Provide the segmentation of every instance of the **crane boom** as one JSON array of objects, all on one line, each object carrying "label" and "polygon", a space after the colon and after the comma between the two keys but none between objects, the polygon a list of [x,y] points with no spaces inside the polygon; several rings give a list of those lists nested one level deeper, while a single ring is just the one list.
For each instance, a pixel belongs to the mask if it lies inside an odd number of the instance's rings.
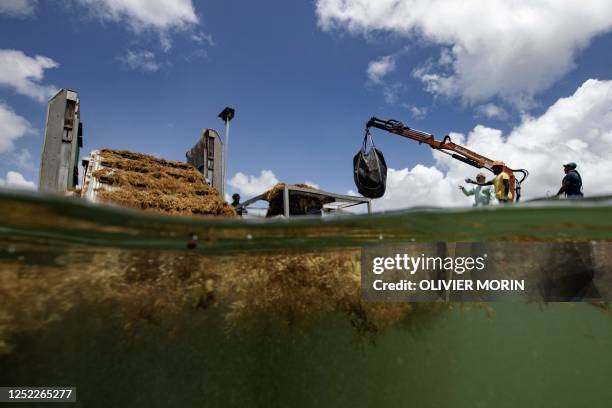
[{"label": "crane boom", "polygon": [[[446,136],[441,140],[437,140],[434,135],[419,130],[413,129],[396,120],[384,120],[373,116],[366,124],[366,133],[371,128],[377,128],[418,142],[427,144],[433,149],[437,150],[449,155],[455,159],[477,168],[484,168],[492,172],[494,160],[452,142],[450,136]],[[511,169],[504,165],[504,170],[510,177],[510,187],[514,197],[519,201],[520,197],[521,182],[525,180],[528,175],[527,170],[521,169]],[[522,177],[519,181],[516,177],[514,173],[521,173]]]}]

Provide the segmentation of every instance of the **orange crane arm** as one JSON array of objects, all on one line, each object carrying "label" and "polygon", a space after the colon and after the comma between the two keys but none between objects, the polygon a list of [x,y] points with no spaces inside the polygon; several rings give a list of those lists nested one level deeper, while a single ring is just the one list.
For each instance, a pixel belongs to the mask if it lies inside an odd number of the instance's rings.
[{"label": "orange crane arm", "polygon": [[[373,127],[419,142],[419,144],[424,143],[428,145],[432,148],[447,154],[456,159],[477,168],[484,168],[492,172],[493,160],[462,146],[458,145],[451,141],[450,136],[446,135],[442,141],[438,140],[431,134],[405,126],[403,123],[395,120],[385,120],[373,117],[366,123],[366,133]],[[511,176],[511,190],[517,201],[520,199],[520,184],[525,180],[528,175],[527,171],[523,169],[511,169],[505,166],[503,170]],[[515,178],[515,173],[522,173],[523,177],[519,180]]]}]

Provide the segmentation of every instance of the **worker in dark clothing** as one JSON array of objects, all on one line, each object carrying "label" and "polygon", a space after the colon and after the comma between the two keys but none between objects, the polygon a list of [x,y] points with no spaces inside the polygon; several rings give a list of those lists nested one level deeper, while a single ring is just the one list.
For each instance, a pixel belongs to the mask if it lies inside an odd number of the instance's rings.
[{"label": "worker in dark clothing", "polygon": [[232,200],[233,200],[231,204],[234,208],[240,217],[241,216],[247,211],[242,207],[240,205],[240,195],[236,193],[235,192],[232,196]]},{"label": "worker in dark clothing", "polygon": [[569,162],[563,166],[565,175],[562,181],[562,185],[558,193],[553,197],[558,197],[562,194],[569,198],[583,198],[582,187],[582,180],[580,174],[576,170],[577,164],[573,162]]}]

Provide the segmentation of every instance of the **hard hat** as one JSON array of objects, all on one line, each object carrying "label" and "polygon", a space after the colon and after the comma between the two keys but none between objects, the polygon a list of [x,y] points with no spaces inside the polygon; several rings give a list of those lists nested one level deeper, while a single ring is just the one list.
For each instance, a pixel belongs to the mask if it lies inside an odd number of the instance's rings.
[{"label": "hard hat", "polygon": [[499,166],[504,167],[505,165],[506,164],[502,161],[496,161],[498,160],[494,161],[493,160],[492,167],[497,167]]},{"label": "hard hat", "polygon": [[570,162],[568,163],[563,165],[563,167],[566,167],[571,169],[575,169],[577,168],[577,164],[574,162]]}]

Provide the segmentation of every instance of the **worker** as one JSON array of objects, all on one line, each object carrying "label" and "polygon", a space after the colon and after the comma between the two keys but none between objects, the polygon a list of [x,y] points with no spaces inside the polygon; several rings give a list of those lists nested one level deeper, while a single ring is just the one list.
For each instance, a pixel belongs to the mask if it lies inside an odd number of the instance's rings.
[{"label": "worker", "polygon": [[479,173],[476,178],[477,185],[470,190],[466,190],[465,186],[459,186],[460,190],[467,196],[474,195],[474,207],[481,206],[486,206],[490,204],[491,196],[491,189],[487,187],[486,188],[480,185],[485,182],[485,176],[483,173]]},{"label": "worker", "polygon": [[582,180],[580,175],[576,169],[578,165],[574,162],[570,162],[563,165],[565,175],[562,181],[562,185],[559,191],[554,197],[556,198],[563,194],[568,198],[583,198],[582,187]]},{"label": "worker", "polygon": [[495,176],[491,181],[481,183],[470,179],[466,179],[466,183],[477,184],[481,186],[493,185],[495,189],[495,196],[500,204],[512,202],[513,196],[510,186],[510,175],[504,171],[505,164],[500,161],[494,161],[492,165],[492,170]]},{"label": "worker", "polygon": [[240,200],[241,198],[239,194],[238,193],[234,193],[232,196],[232,200],[233,200],[231,204],[234,208],[240,217],[241,216],[244,214],[242,213],[246,213],[245,209],[243,209],[240,205]]}]

